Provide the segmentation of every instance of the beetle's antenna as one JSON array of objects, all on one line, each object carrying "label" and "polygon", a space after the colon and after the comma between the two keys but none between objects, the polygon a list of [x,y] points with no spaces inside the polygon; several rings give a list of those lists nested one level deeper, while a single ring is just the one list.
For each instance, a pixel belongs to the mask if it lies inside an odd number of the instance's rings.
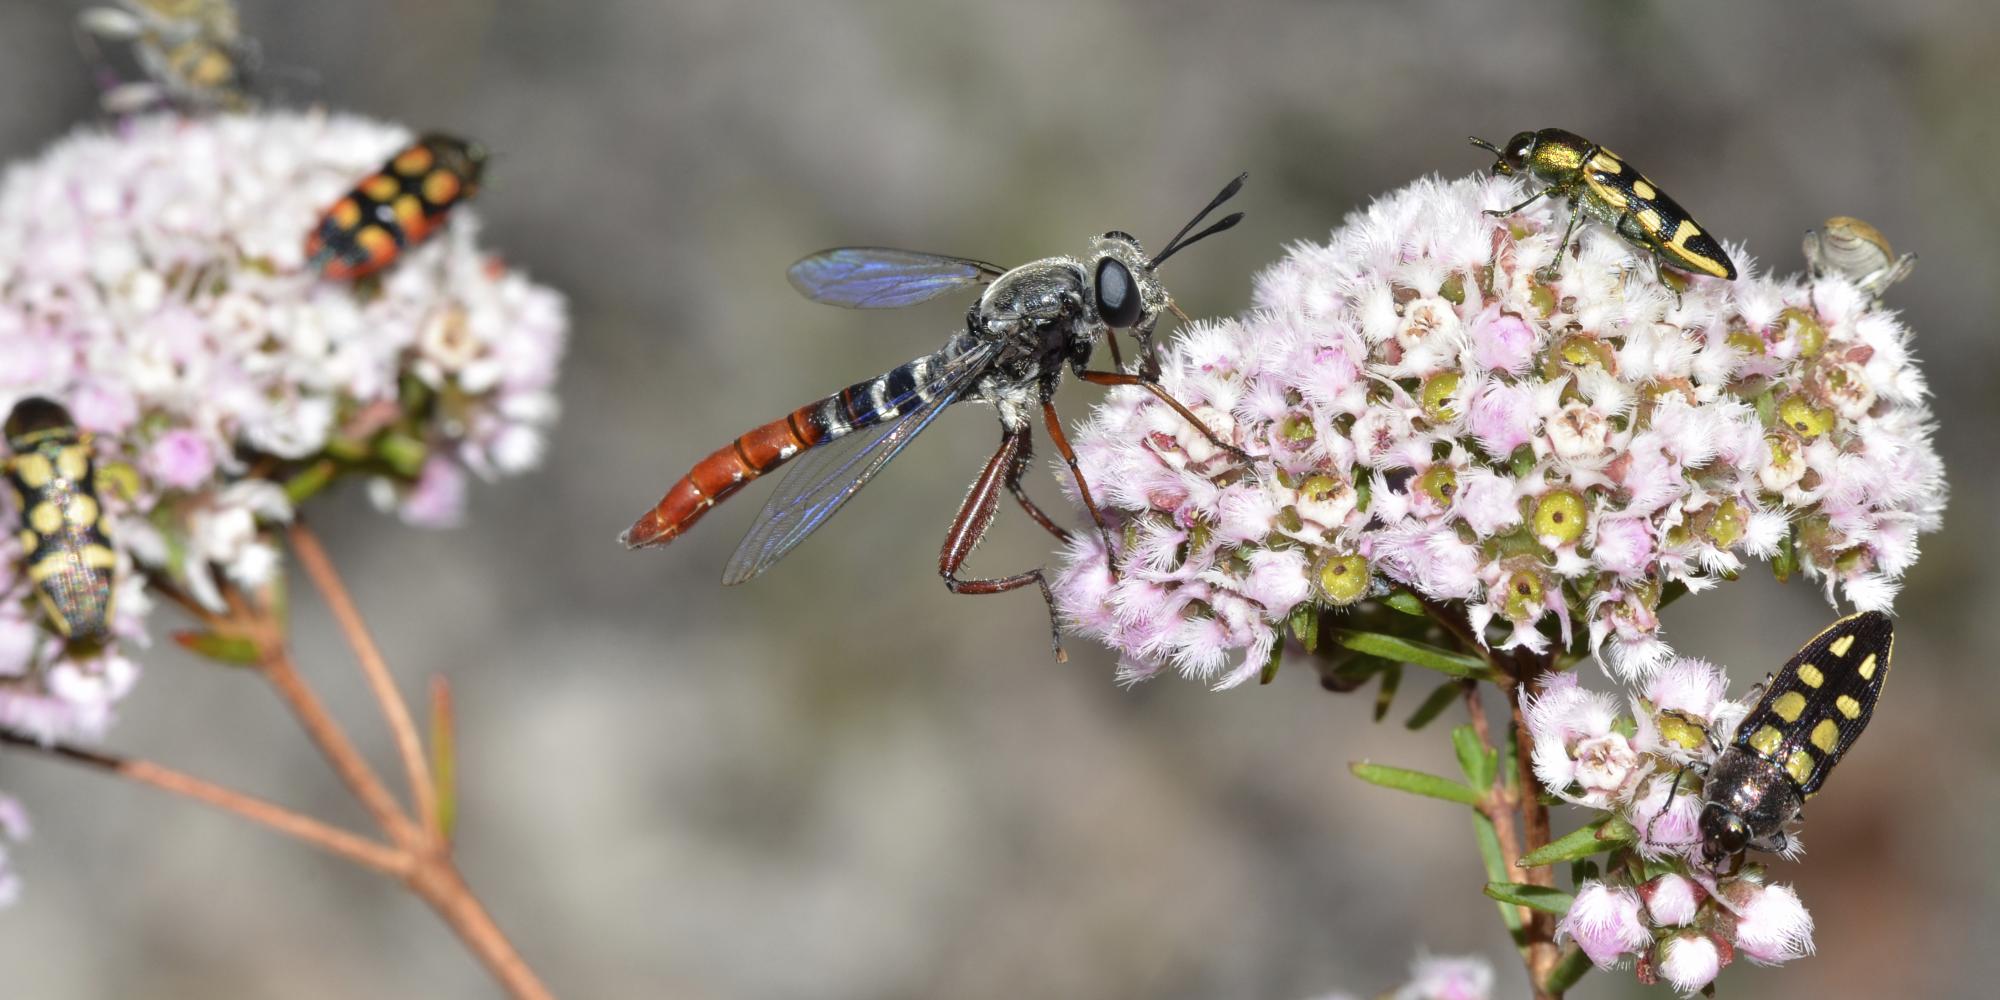
[{"label": "beetle's antenna", "polygon": [[1478,137],[1474,136],[1469,138],[1470,143],[1497,156],[1504,156],[1505,154],[1495,144]]},{"label": "beetle's antenna", "polygon": [[1155,267],[1180,249],[1210,235],[1224,230],[1241,221],[1242,213],[1237,213],[1183,242],[1182,238],[1219,206],[1238,193],[1248,175],[1245,171],[1230,182],[1199,212],[1168,241],[1162,251],[1148,264]]}]

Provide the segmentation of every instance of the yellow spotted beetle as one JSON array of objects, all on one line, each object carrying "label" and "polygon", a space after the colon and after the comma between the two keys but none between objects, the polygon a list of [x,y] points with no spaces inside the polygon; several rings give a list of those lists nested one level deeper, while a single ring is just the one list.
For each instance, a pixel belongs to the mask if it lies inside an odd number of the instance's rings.
[{"label": "yellow spotted beetle", "polygon": [[21,514],[20,541],[29,578],[54,628],[68,640],[100,643],[109,636],[115,558],[95,484],[95,463],[88,434],[78,429],[66,408],[46,398],[31,397],[18,402],[5,421],[4,434],[11,453],[0,467],[15,493]]},{"label": "yellow spotted beetle", "polygon": [[1504,216],[1516,212],[1551,194],[1569,198],[1574,208],[1551,269],[1558,266],[1584,215],[1593,216],[1611,227],[1628,241],[1654,254],[1656,263],[1732,281],[1738,272],[1720,244],[1668,195],[1609,150],[1569,131],[1550,128],[1518,133],[1502,148],[1475,136],[1471,143],[1496,155],[1493,171],[1500,175],[1524,174],[1548,184],[1527,200],[1504,210],[1489,210],[1487,214]]}]

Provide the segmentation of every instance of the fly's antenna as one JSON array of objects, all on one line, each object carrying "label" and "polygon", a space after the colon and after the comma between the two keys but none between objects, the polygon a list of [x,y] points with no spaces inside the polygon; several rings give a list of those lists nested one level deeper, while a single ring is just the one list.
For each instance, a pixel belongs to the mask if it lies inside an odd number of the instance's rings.
[{"label": "fly's antenna", "polygon": [[1231,228],[1243,220],[1243,212],[1234,213],[1190,237],[1182,238],[1219,206],[1238,193],[1248,176],[1246,171],[1232,180],[1199,212],[1171,238],[1161,252],[1149,262],[1149,267],[1156,268],[1173,254],[1196,242]]}]

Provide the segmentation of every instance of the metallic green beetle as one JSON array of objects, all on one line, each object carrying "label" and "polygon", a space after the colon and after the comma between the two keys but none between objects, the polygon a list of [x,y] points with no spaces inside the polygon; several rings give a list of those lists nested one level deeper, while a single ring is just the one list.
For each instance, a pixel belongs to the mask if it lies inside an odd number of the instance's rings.
[{"label": "metallic green beetle", "polygon": [[21,515],[20,544],[24,552],[27,574],[54,628],[69,641],[100,642],[108,638],[116,557],[108,538],[104,512],[95,488],[95,465],[88,434],[79,430],[65,407],[39,396],[18,402],[6,420],[3,432],[11,452],[0,468],[15,493]]},{"label": "metallic green beetle", "polygon": [[1655,255],[1656,263],[1732,281],[1738,273],[1720,244],[1692,219],[1675,201],[1612,152],[1572,132],[1552,128],[1516,134],[1503,148],[1474,136],[1471,143],[1496,155],[1493,171],[1501,175],[1526,174],[1549,185],[1524,202],[1504,210],[1488,210],[1490,215],[1510,215],[1549,195],[1568,197],[1574,207],[1560,248],[1550,268],[1557,266],[1586,213],[1613,227],[1623,238]]}]

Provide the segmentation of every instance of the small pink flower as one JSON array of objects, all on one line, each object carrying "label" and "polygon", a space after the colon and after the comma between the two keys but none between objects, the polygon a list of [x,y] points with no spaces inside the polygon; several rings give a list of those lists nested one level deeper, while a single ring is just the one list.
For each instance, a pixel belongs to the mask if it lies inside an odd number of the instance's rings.
[{"label": "small pink flower", "polygon": [[177,490],[190,490],[206,482],[216,469],[215,457],[205,438],[191,429],[173,429],[160,436],[148,447],[143,460],[144,470],[165,488]]},{"label": "small pink flower", "polygon": [[1680,657],[1654,674],[1645,687],[1646,699],[1660,712],[1680,712],[1704,723],[1712,722],[1724,701],[1728,687],[1727,675],[1708,661]]},{"label": "small pink flower", "polygon": [[1410,980],[1393,994],[1394,1000],[1488,1000],[1492,992],[1494,973],[1490,963],[1478,956],[1438,956],[1420,955],[1411,965]]},{"label": "small pink flower", "polygon": [[1600,517],[1596,519],[1591,559],[1600,569],[1631,579],[1644,576],[1651,567],[1655,552],[1652,522],[1648,518],[1629,516],[1625,517]]},{"label": "small pink flower", "polygon": [[433,456],[424,462],[417,481],[399,506],[398,513],[405,522],[418,527],[445,528],[457,526],[463,516],[467,491],[466,475],[461,467],[449,459]]},{"label": "small pink flower", "polygon": [[1640,763],[1638,755],[1624,735],[1615,732],[1584,740],[1575,746],[1574,779],[1588,797],[1618,798],[1622,796],[1637,777]]},{"label": "small pink flower", "polygon": [[1483,368],[1518,374],[1533,360],[1537,337],[1535,329],[1519,316],[1494,306],[1484,311],[1474,320],[1471,330],[1474,360]]},{"label": "small pink flower", "polygon": [[1785,885],[1764,886],[1745,879],[1730,885],[1726,893],[1736,912],[1734,942],[1737,949],[1754,962],[1769,965],[1781,964],[1812,953],[1813,920],[1792,888]]},{"label": "small pink flower", "polygon": [[1642,855],[1655,858],[1672,854],[1685,855],[1701,843],[1698,821],[1703,802],[1692,777],[1682,778],[1676,791],[1676,772],[1655,774],[1642,784],[1638,793],[1625,809],[1625,816],[1638,832],[1637,848]]},{"label": "small pink flower", "polygon": [[1536,419],[1534,394],[1529,389],[1495,380],[1487,383],[1473,396],[1469,405],[1469,426],[1474,437],[1486,452],[1496,458],[1504,458],[1533,438]]},{"label": "small pink flower", "polygon": [[1687,926],[1693,922],[1698,912],[1703,890],[1691,880],[1669,872],[1641,885],[1638,890],[1645,903],[1648,914],[1655,926],[1668,927]]},{"label": "small pink flower", "polygon": [[1611,888],[1598,881],[1588,881],[1580,888],[1569,909],[1558,924],[1557,937],[1574,939],[1583,952],[1600,968],[1607,969],[1613,966],[1624,956],[1646,947],[1653,941],[1642,915],[1642,905],[1636,892],[1626,887]]},{"label": "small pink flower", "polygon": [[1654,967],[1659,975],[1684,995],[1693,995],[1714,981],[1724,963],[1723,954],[1716,941],[1707,935],[1694,931],[1687,931],[1668,938],[1660,944]]}]

